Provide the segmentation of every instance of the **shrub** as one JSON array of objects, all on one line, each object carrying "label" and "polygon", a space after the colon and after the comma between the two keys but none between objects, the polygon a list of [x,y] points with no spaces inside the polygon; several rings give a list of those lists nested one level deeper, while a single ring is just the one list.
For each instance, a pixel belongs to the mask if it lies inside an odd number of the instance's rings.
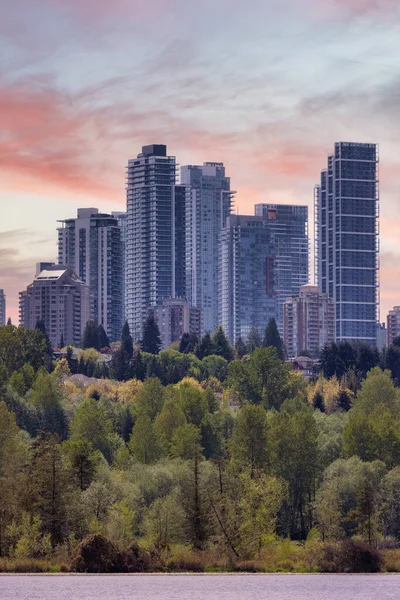
[{"label": "shrub", "polygon": [[322,572],[357,573],[375,573],[380,571],[382,566],[382,557],[379,551],[364,542],[352,539],[347,539],[337,544],[327,544],[323,546],[319,563],[319,567]]},{"label": "shrub", "polygon": [[114,573],[123,571],[123,566],[121,557],[113,543],[100,534],[95,534],[87,537],[79,544],[71,563],[71,570],[83,573]]}]

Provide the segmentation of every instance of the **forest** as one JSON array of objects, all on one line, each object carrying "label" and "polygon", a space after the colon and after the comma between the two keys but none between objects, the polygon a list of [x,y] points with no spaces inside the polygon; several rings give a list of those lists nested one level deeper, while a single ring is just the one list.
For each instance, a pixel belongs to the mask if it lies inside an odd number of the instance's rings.
[{"label": "forest", "polygon": [[250,345],[240,343],[233,349],[221,328],[199,340],[185,335],[179,344],[160,352],[159,336],[150,318],[141,347],[134,345],[126,324],[119,343],[110,345],[96,325],[88,323],[83,350],[66,349],[55,356],[42,326],[30,331],[10,324],[0,328],[0,571],[312,571],[400,571],[400,345],[395,344],[381,353],[364,345],[333,344],[323,350],[315,375],[309,382],[284,359],[283,348],[275,323],[269,323],[263,340],[253,334]]}]

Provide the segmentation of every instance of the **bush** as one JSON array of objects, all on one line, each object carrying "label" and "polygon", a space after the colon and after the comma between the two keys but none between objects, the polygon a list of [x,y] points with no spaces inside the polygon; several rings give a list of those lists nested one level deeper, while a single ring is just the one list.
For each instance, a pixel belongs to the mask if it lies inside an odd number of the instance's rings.
[{"label": "bush", "polygon": [[79,544],[71,563],[71,570],[76,572],[85,573],[114,573],[124,571],[120,554],[112,542],[107,539],[103,536],[98,534],[94,534],[87,537]]},{"label": "bush", "polygon": [[131,573],[138,573],[152,571],[154,570],[154,566],[152,563],[149,553],[140,549],[140,548],[137,544],[133,544],[129,549],[121,554],[121,560],[123,567],[123,571]]},{"label": "bush", "polygon": [[319,563],[319,567],[322,572],[355,573],[375,573],[380,571],[382,566],[382,557],[378,550],[367,544],[361,541],[351,539],[347,539],[337,544],[327,544],[323,546]]}]

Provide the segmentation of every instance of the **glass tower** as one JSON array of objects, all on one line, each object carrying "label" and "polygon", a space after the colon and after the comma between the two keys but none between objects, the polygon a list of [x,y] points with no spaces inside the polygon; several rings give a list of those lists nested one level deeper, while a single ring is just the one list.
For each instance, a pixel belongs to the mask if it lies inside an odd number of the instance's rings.
[{"label": "glass tower", "polygon": [[226,227],[222,230],[221,237],[220,311],[220,322],[231,341],[235,343],[240,337],[246,342],[252,328],[257,328],[262,338],[269,320],[277,317],[277,296],[275,292],[274,267],[275,263],[275,248],[271,241],[271,233],[265,225],[262,218],[253,216],[239,216],[233,215],[228,218]]},{"label": "glass tower", "polygon": [[275,288],[278,299],[277,316],[277,324],[281,334],[283,334],[283,319],[284,303],[288,297],[298,293],[300,288],[309,282],[309,251],[308,228],[308,206],[264,204],[256,204],[255,209],[255,214],[263,219],[264,223],[270,234],[272,242],[276,249],[275,272]]},{"label": "glass tower", "polygon": [[218,290],[220,267],[220,234],[222,229],[226,224],[226,220],[231,213],[232,198],[234,194],[230,189],[230,178],[226,177],[224,163],[205,162],[203,166],[185,166],[181,168],[181,183],[190,187],[190,194],[186,207],[186,293],[188,301],[194,306],[203,310],[203,325],[205,331],[212,331],[219,325],[218,302]]},{"label": "glass tower", "polygon": [[335,301],[336,315],[336,340],[361,341],[376,346],[377,324],[379,316],[379,290],[378,285],[379,263],[378,215],[379,203],[379,187],[377,174],[378,156],[376,144],[350,143],[339,142],[335,144],[334,153],[328,157],[328,168],[322,172],[320,185],[315,189],[316,257],[316,280],[322,292],[326,292]]}]

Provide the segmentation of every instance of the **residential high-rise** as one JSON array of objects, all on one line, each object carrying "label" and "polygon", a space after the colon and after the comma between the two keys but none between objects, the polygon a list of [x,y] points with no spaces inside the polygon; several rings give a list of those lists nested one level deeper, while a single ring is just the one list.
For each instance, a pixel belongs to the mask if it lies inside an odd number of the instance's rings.
[{"label": "residential high-rise", "polygon": [[270,231],[271,241],[276,249],[275,276],[275,287],[278,302],[277,323],[279,330],[283,334],[283,308],[285,300],[293,294],[297,294],[301,286],[306,285],[309,281],[309,250],[308,227],[308,207],[294,205],[258,204],[254,207],[256,216],[263,218],[265,227]]},{"label": "residential high-rise", "polygon": [[182,238],[185,221],[186,187],[176,185],[176,162],[175,157],[167,155],[167,147],[163,145],[150,145],[143,147],[137,158],[128,161],[127,176],[127,224],[126,247],[126,313],[133,338],[135,342],[141,339],[143,326],[150,306],[158,306],[166,299],[184,295],[185,280],[184,269],[184,244]]},{"label": "residential high-rise", "polygon": [[219,323],[218,314],[218,286],[220,274],[220,234],[232,209],[232,200],[234,193],[230,188],[230,179],[226,175],[223,163],[206,162],[203,166],[185,166],[181,168],[181,184],[185,185],[190,187],[190,197],[186,207],[186,296],[190,303],[203,310],[204,327],[205,331],[213,331]]},{"label": "residential high-rise", "polygon": [[391,310],[389,312],[387,318],[387,346],[391,345],[393,343],[394,339],[400,336],[400,306],[396,306]]},{"label": "residential high-rise", "polygon": [[126,309],[125,305],[126,301],[126,282],[125,284],[126,272],[125,266],[126,264],[126,247],[127,225],[127,212],[112,211],[111,216],[117,219],[120,228],[121,242],[122,266],[122,322],[125,323],[126,319]]},{"label": "residential high-rise", "polygon": [[6,323],[6,296],[3,289],[0,289],[0,326],[4,326]]},{"label": "residential high-rise", "polygon": [[161,305],[150,307],[149,312],[152,313],[159,327],[163,350],[173,342],[180,341],[184,333],[194,333],[200,338],[202,331],[202,310],[192,306],[186,300],[177,298],[171,298],[163,301]]},{"label": "residential high-rise", "polygon": [[275,247],[271,240],[271,233],[265,225],[262,217],[231,215],[227,220],[226,226],[221,233],[221,261],[219,293],[220,297],[220,316],[219,320],[229,338],[234,343],[240,338],[246,341],[252,328],[256,328],[262,337],[270,318],[277,318],[277,304],[278,298],[275,285],[275,266],[276,262]]},{"label": "residential high-rise", "polygon": [[24,328],[34,329],[39,319],[43,322],[50,340],[53,347],[59,347],[62,340],[65,345],[80,346],[82,333],[90,314],[90,301],[89,288],[70,268],[60,265],[56,265],[48,267],[35,276],[33,281],[26,290],[20,293],[20,323]]},{"label": "residential high-rise", "polygon": [[373,144],[340,142],[335,144],[334,153],[328,157],[328,168],[321,173],[321,182],[315,191],[316,255],[316,281],[322,291],[334,299],[336,310],[336,340],[361,341],[375,347],[377,338],[377,323],[379,319],[379,250],[378,227],[379,191],[377,171],[378,159],[377,146]]},{"label": "residential high-rise", "polygon": [[90,289],[91,309],[90,318],[103,326],[110,340],[115,341],[120,339],[123,324],[124,262],[124,248],[119,217],[101,213],[95,208],[79,208],[77,217],[61,221],[62,225],[58,230],[58,263],[69,267],[74,270],[83,281],[88,284]]},{"label": "residential high-rise", "polygon": [[297,357],[301,351],[307,350],[316,358],[324,345],[332,343],[335,339],[335,308],[334,301],[325,293],[320,292],[318,286],[308,285],[301,287],[299,293],[288,298],[284,304],[284,342],[289,358]]}]

